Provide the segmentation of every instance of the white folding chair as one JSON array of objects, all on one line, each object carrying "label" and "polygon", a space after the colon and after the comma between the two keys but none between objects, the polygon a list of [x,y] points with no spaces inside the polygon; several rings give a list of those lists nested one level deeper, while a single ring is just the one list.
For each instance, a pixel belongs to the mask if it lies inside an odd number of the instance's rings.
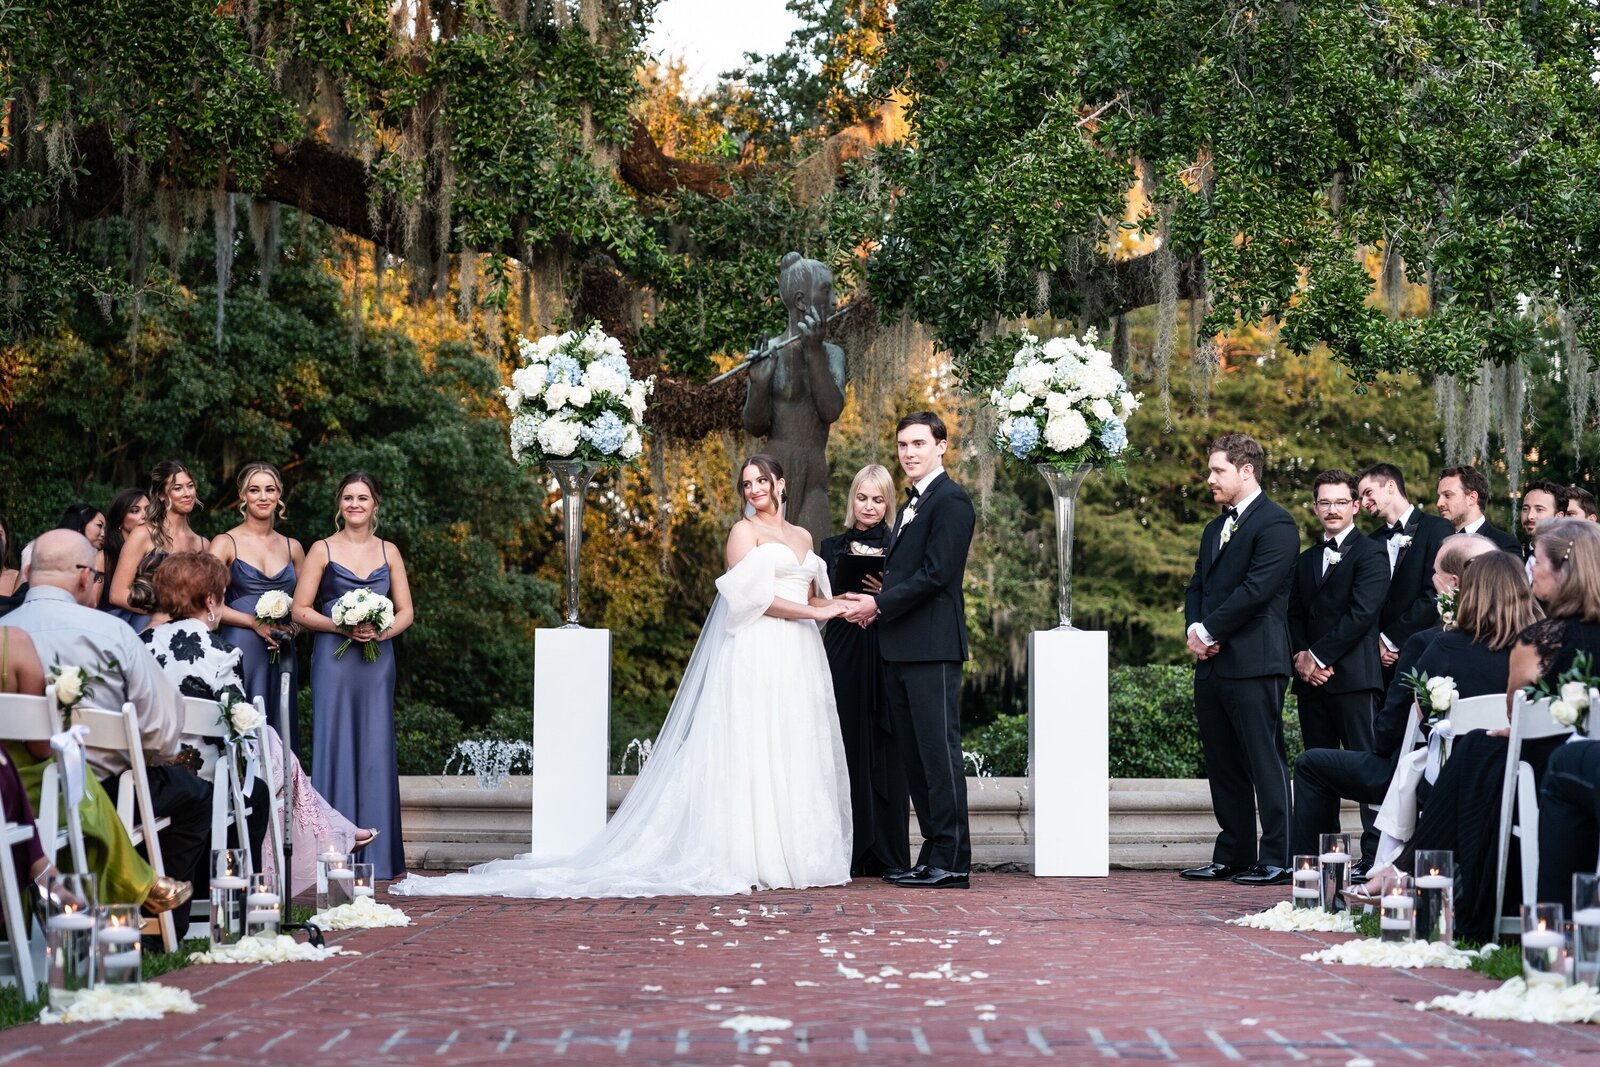
[{"label": "white folding chair", "polygon": [[[1523,903],[1530,904],[1536,901],[1538,861],[1538,806],[1532,767],[1519,759],[1523,742],[1573,733],[1573,728],[1557,722],[1550,716],[1550,698],[1529,702],[1520,690],[1514,694],[1506,763],[1501,799],[1495,903],[1496,929],[1503,934],[1521,932],[1520,916],[1504,917],[1503,910],[1511,834],[1515,832],[1520,839],[1520,859]],[[1518,825],[1513,831],[1512,816],[1515,810]]]},{"label": "white folding chair", "polygon": [[[1500,692],[1458,699],[1451,708],[1448,718],[1452,725],[1455,739],[1474,730],[1502,729],[1508,726],[1505,695]],[[1453,744],[1454,738],[1445,741],[1445,751],[1447,756]]]},{"label": "white folding chair", "polygon": [[[43,769],[39,808],[34,814],[41,842],[53,864],[63,846],[69,849],[76,872],[87,869],[80,814],[76,807],[65,803],[65,782],[57,760],[53,758]],[[43,697],[18,694],[0,694],[0,741],[47,742],[60,730],[60,721],[52,694]],[[65,826],[61,825],[60,812],[65,807]]]},{"label": "white folding chair", "polygon": [[[131,766],[118,777],[117,803],[119,816],[134,845],[144,843],[147,861],[158,877],[166,876],[158,834],[172,822],[169,818],[156,819],[136,712],[133,703],[125,703],[120,712],[78,705],[73,710],[73,723],[88,728],[87,747],[122,753]],[[171,912],[160,913],[157,919],[164,947],[168,952],[177,951],[178,944]],[[133,817],[137,808],[138,820]]]}]

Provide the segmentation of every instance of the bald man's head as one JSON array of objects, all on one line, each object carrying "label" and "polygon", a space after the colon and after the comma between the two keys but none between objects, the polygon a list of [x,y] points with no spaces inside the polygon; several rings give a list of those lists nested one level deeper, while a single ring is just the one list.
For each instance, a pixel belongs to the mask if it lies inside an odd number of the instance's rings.
[{"label": "bald man's head", "polygon": [[1470,560],[1492,551],[1499,551],[1498,547],[1486,537],[1476,534],[1455,534],[1444,538],[1435,559],[1435,589],[1442,592],[1449,588],[1459,588],[1460,579]]},{"label": "bald man's head", "polygon": [[99,597],[94,572],[95,550],[89,541],[80,532],[64,529],[54,529],[40,535],[34,542],[29,575],[31,584],[59,588],[73,594],[79,603],[89,604]]}]

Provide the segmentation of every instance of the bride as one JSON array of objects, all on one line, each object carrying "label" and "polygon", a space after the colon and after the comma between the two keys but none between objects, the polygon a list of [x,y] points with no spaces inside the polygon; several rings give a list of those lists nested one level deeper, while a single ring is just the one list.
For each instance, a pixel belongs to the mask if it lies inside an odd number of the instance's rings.
[{"label": "bride", "polygon": [[739,482],[747,517],[734,525],[725,547],[728,569],[716,582],[718,592],[660,735],[634,786],[604,830],[575,855],[525,855],[438,877],[411,876],[389,887],[393,894],[538,897],[632,897],[666,895],[726,895],[762,889],[837,885],[849,881],[852,830],[848,778],[831,679],[818,624],[843,614],[847,602],[832,600],[823,561],[812,552],[809,532],[783,519],[784,479],[779,463],[760,453],[743,464]]}]

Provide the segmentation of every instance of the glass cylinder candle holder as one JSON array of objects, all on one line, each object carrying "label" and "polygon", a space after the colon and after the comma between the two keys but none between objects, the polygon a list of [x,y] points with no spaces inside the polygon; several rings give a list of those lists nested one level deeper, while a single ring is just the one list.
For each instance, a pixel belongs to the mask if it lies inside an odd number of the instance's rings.
[{"label": "glass cylinder candle holder", "polygon": [[1453,910],[1454,868],[1453,853],[1448,850],[1418,850],[1415,857],[1413,882],[1416,907],[1415,936],[1422,940],[1447,943],[1453,943]]},{"label": "glass cylinder candle holder", "polygon": [[210,884],[210,943],[213,948],[235,944],[245,934],[246,899],[251,871],[248,851],[241,849],[213,850]]},{"label": "glass cylinder candle holder", "polygon": [[348,856],[342,856],[336,860],[328,860],[325,864],[327,887],[326,893],[320,895],[323,905],[321,910],[327,910],[351,903],[354,898],[355,865]]},{"label": "glass cylinder candle holder", "polygon": [[96,913],[94,985],[103,988],[137,989],[141,980],[142,959],[141,948],[141,923],[138,904],[110,904],[99,906]]},{"label": "glass cylinder candle holder", "polygon": [[79,994],[91,988],[93,983],[93,948],[96,923],[96,887],[94,874],[57,874],[47,877],[45,913],[48,1000],[51,1010],[60,1011],[70,1006]]},{"label": "glass cylinder candle holder", "polygon": [[1568,985],[1567,940],[1564,930],[1564,906],[1556,903],[1538,903],[1531,905],[1522,905],[1522,931],[1521,938],[1524,978],[1529,986],[1544,984],[1564,986]]},{"label": "glass cylinder candle holder", "polygon": [[1291,901],[1294,909],[1314,909],[1319,907],[1321,894],[1320,885],[1321,875],[1318,855],[1302,854],[1292,857]]},{"label": "glass cylinder candle holder", "polygon": [[352,863],[353,876],[351,890],[351,898],[353,902],[365,898],[370,900],[375,899],[376,888],[375,867],[373,863],[358,863]]},{"label": "glass cylinder candle holder", "polygon": [[1574,974],[1577,982],[1600,988],[1600,875],[1589,873],[1577,873],[1573,877]]},{"label": "glass cylinder candle holder", "polygon": [[269,874],[254,874],[249,877],[245,901],[245,932],[247,936],[276,937],[281,917],[280,907],[281,897],[277,890],[276,876]]},{"label": "glass cylinder candle holder", "polygon": [[316,893],[315,904],[317,912],[324,911],[330,906],[328,900],[330,880],[328,876],[329,867],[348,868],[352,859],[351,855],[345,851],[339,842],[334,840],[327,840],[319,843],[318,848],[316,872]]},{"label": "glass cylinder candle holder", "polygon": [[1414,889],[1410,876],[1399,872],[1386,876],[1383,880],[1380,901],[1380,940],[1385,941],[1404,942],[1413,940],[1415,928],[1415,910]]},{"label": "glass cylinder candle holder", "polygon": [[1347,906],[1344,897],[1350,863],[1350,835],[1345,833],[1335,833],[1320,835],[1321,848],[1319,863],[1321,873],[1320,888],[1320,906],[1328,912],[1341,911]]}]

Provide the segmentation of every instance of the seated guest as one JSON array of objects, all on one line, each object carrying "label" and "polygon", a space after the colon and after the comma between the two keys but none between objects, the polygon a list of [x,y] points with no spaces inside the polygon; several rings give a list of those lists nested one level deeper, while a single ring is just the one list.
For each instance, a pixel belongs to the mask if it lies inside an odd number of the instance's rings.
[{"label": "seated guest", "polygon": [[[1567,520],[1542,528],[1536,543],[1535,594],[1545,593],[1548,618],[1530,629],[1513,653],[1512,686],[1555,680],[1571,666],[1576,654],[1585,650],[1600,669],[1600,526],[1586,520]],[[1541,899],[1571,905],[1571,875],[1579,871],[1594,872],[1597,860],[1596,803],[1600,786],[1600,741],[1577,740],[1561,747],[1550,757],[1541,791],[1539,890]]]},{"label": "seated guest", "polygon": [[1565,514],[1568,518],[1583,519],[1593,522],[1600,520],[1594,495],[1584,488],[1575,485],[1566,487],[1567,498],[1568,502]]},{"label": "seated guest", "polygon": [[[1381,803],[1393,778],[1413,701],[1413,693],[1401,680],[1414,666],[1430,673],[1448,673],[1457,658],[1464,662],[1479,658],[1471,637],[1452,639],[1449,649],[1433,656],[1432,646],[1446,635],[1442,624],[1410,636],[1401,652],[1394,683],[1388,688],[1385,701],[1376,716],[1371,751],[1348,751],[1328,748],[1307,750],[1297,759],[1294,772],[1293,807],[1290,844],[1292,854],[1316,853],[1320,834],[1339,831],[1339,799],[1349,798],[1364,804]],[[1488,539],[1469,535],[1444,538],[1434,562],[1434,587],[1441,593],[1457,588],[1477,558],[1497,551]],[[1492,628],[1493,605],[1476,593],[1468,605],[1472,613],[1466,623],[1470,636]],[[1463,696],[1503,690],[1507,653],[1501,652],[1498,674],[1491,670],[1461,690]],[[1364,859],[1369,863],[1374,858],[1363,838]],[[1507,646],[1516,630],[1502,635]],[[1457,625],[1461,606],[1458,600]]]},{"label": "seated guest", "polygon": [[[36,827],[33,806],[15,764],[0,749],[0,811],[7,821],[34,829],[30,837],[13,845],[13,864],[23,897],[27,899],[32,885],[54,869],[45,856]],[[44,671],[26,634],[11,627],[0,627],[0,693],[43,694],[45,686]]]},{"label": "seated guest", "polygon": [[[170,554],[157,568],[152,578],[159,612],[171,619],[145,631],[142,637],[160,668],[184,696],[218,701],[226,708],[245,699],[242,652],[222,639],[217,632],[229,576],[228,568],[208,551]],[[309,884],[314,878],[318,842],[333,840],[345,851],[363,848],[377,836],[377,831],[357,829],[316,792],[294,760],[295,802],[292,823],[294,853],[303,866],[295,872],[297,884]],[[266,833],[269,814],[265,783],[258,780],[250,800],[249,835],[258,871],[270,871],[271,863],[262,861],[261,846]],[[263,769],[270,775],[281,798],[283,756],[279,734],[270,727],[261,728]],[[184,738],[197,746],[204,744],[202,777],[212,781],[221,750],[197,738]]]},{"label": "seated guest", "polygon": [[[211,787],[185,766],[173,763],[179,754],[183,709],[178,691],[155,666],[134,632],[121,621],[95,609],[102,578],[93,566],[94,549],[82,535],[68,530],[51,530],[38,537],[32,562],[31,585],[25,601],[6,620],[30,635],[42,662],[78,665],[95,675],[90,704],[114,710],[131,701],[137,711],[155,814],[172,822],[158,834],[167,875],[192,882],[202,892],[209,872]],[[108,750],[89,749],[89,765],[111,794],[118,786],[118,776],[129,767],[125,756]],[[172,910],[180,938],[188,929],[189,909],[186,902]]]},{"label": "seated guest", "polygon": [[[1498,870],[1499,810],[1508,744],[1506,730],[1473,731],[1455,739],[1450,757],[1427,799],[1408,849],[1449,849],[1456,860],[1456,936],[1484,943],[1496,937],[1497,917],[1493,914]],[[1539,621],[1534,614],[1519,631],[1508,659],[1507,693],[1545,676],[1551,677],[1570,666],[1572,654],[1582,646],[1576,622],[1567,617]],[[1521,579],[1514,584],[1528,597],[1551,602],[1558,585],[1550,553],[1556,547],[1556,565],[1564,564],[1568,537],[1550,541],[1551,529],[1588,526],[1563,519],[1548,523],[1535,539],[1536,559],[1532,589]],[[1525,741],[1519,755],[1541,782],[1548,756],[1566,740],[1565,736]],[[1520,878],[1514,850],[1509,864],[1505,900],[1514,904],[1520,897]],[[1472,564],[1473,572],[1492,563],[1503,567],[1503,557],[1496,553]],[[1562,641],[1571,631],[1574,647],[1563,649]],[[1570,604],[1556,600],[1558,611],[1571,612]],[[1522,568],[1512,560],[1513,571],[1522,579]],[[1501,597],[1510,598],[1510,590],[1502,590]],[[1408,857],[1404,855],[1398,865],[1405,867]],[[1600,539],[1600,528],[1591,532]]]},{"label": "seated guest", "polygon": [[[88,871],[96,876],[100,902],[141,904],[150,915],[169,910],[190,899],[191,883],[169,877],[158,879],[132,843],[108,794],[95,777],[86,777],[84,798],[78,808]],[[11,788],[6,780],[13,779],[32,820],[41,798],[44,769],[53,759],[49,742],[10,742],[0,749],[0,794]],[[0,692],[45,694],[45,673],[29,635],[13,627],[0,627]],[[65,869],[74,870],[70,851],[64,858]],[[7,796],[7,816],[16,821]]]},{"label": "seated guest", "polygon": [[1490,498],[1489,482],[1485,474],[1470,466],[1448,467],[1441,473],[1438,484],[1437,505],[1440,515],[1451,522],[1458,533],[1474,533],[1487,537],[1504,551],[1519,552],[1519,545],[1515,536],[1494,526],[1484,515]]}]

